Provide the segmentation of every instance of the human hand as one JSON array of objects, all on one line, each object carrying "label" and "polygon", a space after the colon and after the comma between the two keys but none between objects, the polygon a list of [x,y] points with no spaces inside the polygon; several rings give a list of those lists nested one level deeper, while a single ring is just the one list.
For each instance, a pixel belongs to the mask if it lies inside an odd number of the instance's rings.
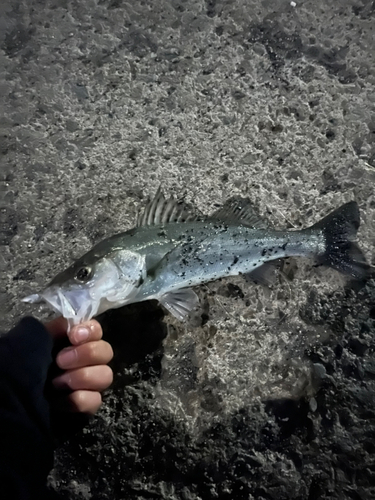
[{"label": "human hand", "polygon": [[91,320],[74,327],[67,333],[67,323],[64,318],[60,317],[44,325],[54,339],[60,339],[67,335],[69,339],[72,345],[61,350],[56,357],[56,364],[64,372],[53,379],[52,384],[56,391],[68,390],[73,391],[66,395],[60,397],[61,408],[68,411],[95,414],[102,402],[101,392],[110,386],[113,380],[113,374],[111,368],[107,365],[113,357],[113,351],[109,343],[102,339],[102,328],[96,320]]}]

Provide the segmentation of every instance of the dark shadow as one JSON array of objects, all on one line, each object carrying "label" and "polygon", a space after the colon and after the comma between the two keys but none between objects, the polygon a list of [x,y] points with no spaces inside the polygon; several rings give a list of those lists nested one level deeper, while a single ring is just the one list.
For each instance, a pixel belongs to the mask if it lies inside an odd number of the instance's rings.
[{"label": "dark shadow", "polygon": [[[103,327],[103,338],[110,343],[114,351],[114,357],[110,365],[115,375],[112,388],[122,390],[125,386],[141,380],[159,379],[161,371],[161,362],[163,354],[162,342],[168,332],[166,326],[162,321],[164,313],[155,300],[132,305],[109,311],[97,318]],[[48,384],[46,391],[46,395],[51,402],[51,424],[53,434],[56,440],[56,444],[60,444],[79,432],[90,422],[90,417],[85,414],[70,413],[62,412],[55,402],[55,390]],[[68,345],[68,339],[63,339],[54,346],[54,357],[64,347]],[[55,364],[51,367],[49,377],[50,381],[61,372]],[[137,368],[130,376],[127,368],[137,363]]]},{"label": "dark shadow", "polygon": [[286,399],[281,399],[269,400],[265,402],[265,409],[268,414],[273,416],[279,428],[279,434],[280,440],[286,439],[295,434],[304,435],[304,442],[310,442],[314,437],[312,420],[309,417],[309,410],[310,412],[308,401],[302,398],[297,400],[284,398]]},{"label": "dark shadow", "polygon": [[[140,379],[148,379],[154,376],[158,377],[161,369],[161,360],[163,353],[162,342],[167,334],[167,328],[163,321],[164,313],[156,301],[146,301],[148,302],[137,303],[107,312],[97,318],[102,325],[104,339],[110,343],[114,351],[114,358],[110,364],[115,374],[115,387],[134,382]],[[124,368],[128,368],[136,363],[138,363],[136,375],[122,375]]]}]

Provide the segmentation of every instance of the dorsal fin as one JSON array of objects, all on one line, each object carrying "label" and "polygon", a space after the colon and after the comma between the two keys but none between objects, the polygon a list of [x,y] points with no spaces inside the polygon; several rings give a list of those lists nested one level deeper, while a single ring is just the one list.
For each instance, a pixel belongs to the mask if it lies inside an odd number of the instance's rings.
[{"label": "dorsal fin", "polygon": [[222,207],[208,218],[208,220],[213,220],[225,222],[232,224],[241,224],[252,228],[261,229],[266,229],[270,228],[270,224],[267,220],[262,219],[257,211],[251,203],[249,199],[241,199],[232,198],[225,203]]},{"label": "dorsal fin", "polygon": [[143,213],[139,213],[137,219],[137,226],[164,224],[174,222],[184,222],[198,219],[195,215],[190,213],[184,204],[179,202],[172,197],[167,201],[159,186],[154,198],[148,202]]}]

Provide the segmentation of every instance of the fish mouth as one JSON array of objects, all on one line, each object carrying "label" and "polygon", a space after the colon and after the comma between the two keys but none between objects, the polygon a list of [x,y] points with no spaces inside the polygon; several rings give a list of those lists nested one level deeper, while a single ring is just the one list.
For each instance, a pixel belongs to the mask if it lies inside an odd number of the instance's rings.
[{"label": "fish mouth", "polygon": [[23,299],[23,302],[32,303],[44,302],[56,312],[66,318],[70,327],[91,319],[96,313],[99,307],[99,303],[91,298],[89,290],[85,289],[74,289],[62,291],[60,287],[55,286],[51,286],[39,294],[33,294]]}]

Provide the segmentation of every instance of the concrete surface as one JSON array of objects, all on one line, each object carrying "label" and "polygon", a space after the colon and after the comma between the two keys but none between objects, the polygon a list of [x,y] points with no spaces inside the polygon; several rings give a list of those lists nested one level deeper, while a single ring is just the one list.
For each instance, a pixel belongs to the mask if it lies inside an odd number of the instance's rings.
[{"label": "concrete surface", "polygon": [[[208,214],[231,196],[248,196],[275,226],[293,228],[309,225],[344,202],[356,198],[361,208],[360,242],[370,262],[375,265],[375,119],[374,2],[355,0],[328,1],[172,0],[122,2],[118,0],[44,1],[3,0],[0,5],[1,61],[1,245],[0,260],[3,331],[27,313],[46,319],[47,313],[20,303],[20,298],[43,287],[49,279],[98,240],[133,226],[137,212],[160,185]],[[129,307],[102,317],[107,336],[116,349],[115,384],[106,397],[102,410],[89,426],[58,449],[49,485],[67,499],[336,499],[369,499],[375,497],[375,439],[374,282],[352,283],[336,273],[298,260],[292,281],[281,280],[271,291],[236,278],[214,283],[199,289],[205,315],[184,327],[151,304]]]}]

